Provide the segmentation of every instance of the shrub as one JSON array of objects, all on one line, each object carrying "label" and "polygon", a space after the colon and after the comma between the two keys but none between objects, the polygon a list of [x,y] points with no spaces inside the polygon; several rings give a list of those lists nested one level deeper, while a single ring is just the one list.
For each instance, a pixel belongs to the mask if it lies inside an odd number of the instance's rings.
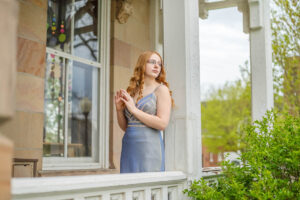
[{"label": "shrub", "polygon": [[193,199],[205,200],[208,199],[258,199],[300,199],[300,183],[299,179],[300,171],[300,119],[287,114],[280,116],[272,111],[268,111],[265,117],[260,121],[256,121],[251,125],[244,129],[245,131],[244,139],[246,144],[245,149],[242,153],[240,159],[243,164],[238,166],[228,162],[223,162],[222,165],[223,172],[222,177],[218,178],[216,183],[209,183],[203,179],[194,181],[189,188],[184,190],[187,195]]}]

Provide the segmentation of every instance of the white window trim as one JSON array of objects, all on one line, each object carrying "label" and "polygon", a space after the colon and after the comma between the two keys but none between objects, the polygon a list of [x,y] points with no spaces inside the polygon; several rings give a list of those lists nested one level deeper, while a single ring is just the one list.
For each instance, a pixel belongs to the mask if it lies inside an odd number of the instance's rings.
[{"label": "white window trim", "polygon": [[209,162],[214,162],[213,153],[211,151],[209,154]]},{"label": "white window trim", "polygon": [[99,49],[100,53],[100,63],[91,61],[86,59],[77,57],[57,50],[46,47],[46,53],[51,53],[65,58],[77,61],[99,68],[100,72],[99,80],[99,99],[98,106],[99,104],[98,113],[98,148],[94,158],[70,158],[48,157],[43,157],[43,165],[42,170],[63,170],[86,169],[98,169],[109,168],[109,115],[110,101],[109,103],[110,95],[109,81],[110,71],[110,65],[109,61],[110,55],[110,12],[111,0],[98,0],[100,1],[99,5],[101,5],[101,15],[98,15],[98,20],[100,21],[100,25],[98,33],[98,38],[100,38],[100,45]]}]

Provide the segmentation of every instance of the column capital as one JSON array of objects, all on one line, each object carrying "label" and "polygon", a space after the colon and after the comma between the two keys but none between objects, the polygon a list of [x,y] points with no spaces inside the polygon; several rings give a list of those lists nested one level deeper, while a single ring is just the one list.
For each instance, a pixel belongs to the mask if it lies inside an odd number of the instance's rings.
[{"label": "column capital", "polygon": [[249,25],[250,29],[254,30],[255,29],[259,29],[263,27],[263,2],[262,4],[261,0],[248,0],[249,10]]}]

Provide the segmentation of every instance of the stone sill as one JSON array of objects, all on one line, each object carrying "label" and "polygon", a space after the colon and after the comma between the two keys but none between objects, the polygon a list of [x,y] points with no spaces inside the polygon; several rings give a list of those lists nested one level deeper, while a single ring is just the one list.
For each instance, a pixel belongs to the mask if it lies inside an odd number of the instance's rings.
[{"label": "stone sill", "polygon": [[116,169],[76,169],[74,170],[42,170],[38,172],[38,175],[41,177],[46,177],[63,176],[71,176],[86,175],[90,175],[107,174],[118,174],[120,170]]}]

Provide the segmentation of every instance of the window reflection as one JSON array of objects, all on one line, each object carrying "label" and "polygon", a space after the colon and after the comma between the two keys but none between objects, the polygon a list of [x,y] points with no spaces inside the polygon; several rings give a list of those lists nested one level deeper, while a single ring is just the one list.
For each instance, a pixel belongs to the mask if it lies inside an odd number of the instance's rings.
[{"label": "window reflection", "polygon": [[84,156],[87,157],[91,156],[92,152],[91,145],[92,147],[92,140],[96,141],[97,134],[98,114],[97,116],[98,104],[98,68],[92,67],[82,63],[73,61],[70,73],[72,73],[72,76],[70,76],[69,85],[69,117],[68,121],[69,126],[68,141],[68,145],[76,146],[75,152],[68,151],[68,157]]},{"label": "window reflection", "polygon": [[52,54],[47,54],[46,76],[45,87],[45,99],[44,108],[45,112],[43,141],[44,145],[43,152],[44,156],[51,156],[60,157],[64,156],[64,105],[65,101],[64,92],[64,79],[65,69],[63,65],[64,59],[60,57],[56,56]]},{"label": "window reflection", "polygon": [[[97,142],[98,122],[98,116],[99,82],[99,69],[95,67],[79,62],[74,61],[57,56],[53,54],[47,54],[47,59],[45,89],[45,101],[44,108],[45,116],[43,140],[43,155],[46,157],[91,157],[93,153],[92,150],[93,142]],[[68,119],[67,124],[65,124],[65,111],[67,105]]]},{"label": "window reflection", "polygon": [[98,57],[99,53],[99,42],[97,38],[98,30],[98,0],[48,0],[47,23],[47,46],[68,53],[91,60],[95,61],[99,61]]}]

